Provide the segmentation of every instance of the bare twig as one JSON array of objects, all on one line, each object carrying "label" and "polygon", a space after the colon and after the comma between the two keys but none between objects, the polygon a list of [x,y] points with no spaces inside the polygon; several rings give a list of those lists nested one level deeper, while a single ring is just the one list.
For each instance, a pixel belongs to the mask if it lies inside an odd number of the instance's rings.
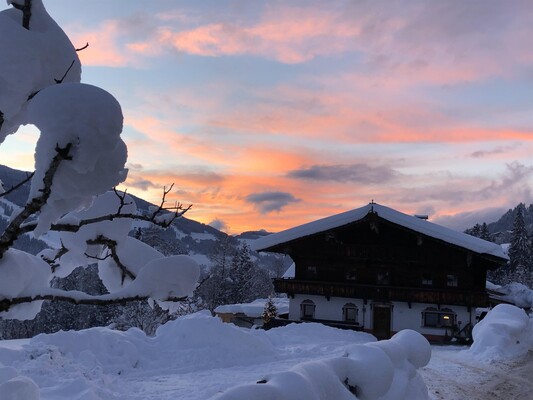
[{"label": "bare twig", "polygon": [[[120,213],[123,207],[124,206],[130,204],[125,202],[125,195],[120,195],[119,191],[114,191],[122,200],[117,213],[104,215],[79,221],[78,223],[74,224],[61,223],[52,225],[49,231],[70,232],[74,233],[79,231],[84,226],[106,221],[112,221],[116,219],[129,219],[149,222],[159,227],[166,228],[170,226],[175,219],[179,218],[192,208],[192,205],[184,206],[180,203],[176,203],[174,207],[163,208],[164,200],[161,204],[151,215],[145,215],[129,213]],[[33,231],[38,224],[35,222],[30,222],[20,226],[20,233],[27,233]],[[171,212],[175,215],[169,220],[159,220],[156,218],[164,212]],[[165,196],[168,192],[165,188],[164,192]]]},{"label": "bare twig", "polygon": [[[192,208],[192,204],[185,208],[181,203],[176,202],[174,207],[163,207],[166,202],[166,197],[171,191],[174,185],[175,184],[171,184],[169,188],[163,187],[163,193],[161,202],[157,209],[153,213],[148,221],[165,228],[169,226],[175,219],[180,217]],[[157,218],[166,211],[175,213],[174,217],[169,220],[165,222],[158,222]]]},{"label": "bare twig", "polygon": [[61,79],[54,79],[54,80],[57,84],[61,84],[66,77],[68,73],[71,69],[75,63],[75,60],[73,60]]},{"label": "bare twig", "polygon": [[69,249],[65,247],[62,240],[61,241],[61,247],[56,253],[56,254],[53,259],[48,258],[44,256],[40,257],[51,266],[52,273],[53,273],[61,266],[58,262],[62,256],[68,253]]},{"label": "bare twig", "polygon": [[120,204],[118,210],[117,209],[117,214],[121,214],[121,212],[124,206],[134,204],[131,202],[126,203],[125,199],[127,194],[127,189],[122,192],[122,195],[114,186],[113,190],[115,194],[119,199],[120,200]]},{"label": "bare twig", "polygon": [[89,253],[84,253],[84,254],[87,258],[92,259],[99,261],[103,261],[111,257],[111,253],[106,254],[106,256],[102,257],[100,257],[88,254]]},{"label": "bare twig", "polygon": [[41,210],[41,209],[46,203],[51,194],[53,179],[61,163],[66,160],[71,160],[70,151],[73,144],[69,143],[64,148],[60,148],[57,144],[55,149],[56,153],[50,164],[43,179],[43,189],[41,189],[41,195],[33,198],[24,208],[10,223],[0,237],[0,260],[4,254],[13,244],[16,239],[23,233],[22,224],[32,215]]},{"label": "bare twig", "polygon": [[80,48],[76,48],[75,51],[78,52],[82,51],[89,47],[89,43],[87,42],[85,46],[84,44],[84,46]]},{"label": "bare twig", "polygon": [[29,30],[30,22],[32,13],[31,12],[32,4],[32,0],[25,0],[23,5],[21,5],[17,3],[12,3],[12,6],[17,9],[22,11],[23,14],[22,25],[25,29]]},{"label": "bare twig", "polygon": [[0,111],[0,131],[2,127],[2,126],[4,122],[4,115],[2,111]]},{"label": "bare twig", "polygon": [[204,283],[210,279],[212,275],[208,275],[200,281],[197,285],[195,289],[196,290],[198,290]]},{"label": "bare twig", "polygon": [[110,251],[110,255],[113,260],[121,271],[121,283],[124,283],[125,278],[127,277],[133,280],[136,278],[136,275],[127,268],[121,261],[118,255],[117,250],[117,242],[102,235],[99,235],[97,238],[86,241],[88,245],[103,245],[107,247]]},{"label": "bare twig", "polygon": [[13,186],[9,189],[0,194],[0,197],[6,196],[11,193],[13,192],[31,180],[35,173],[36,172],[33,172],[28,174],[24,180],[17,184]]}]

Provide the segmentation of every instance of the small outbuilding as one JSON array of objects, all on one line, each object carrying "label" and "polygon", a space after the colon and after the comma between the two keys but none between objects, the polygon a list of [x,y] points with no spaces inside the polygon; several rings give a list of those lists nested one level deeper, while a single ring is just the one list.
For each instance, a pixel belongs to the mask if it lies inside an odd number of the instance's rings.
[{"label": "small outbuilding", "polygon": [[295,263],[294,277],[274,279],[275,291],[289,296],[289,319],[296,321],[313,321],[367,331],[382,339],[390,338],[394,333],[407,328],[416,330],[431,340],[438,341],[467,334],[476,322],[475,308],[488,306],[489,297],[486,288],[486,273],[505,264],[509,259],[500,246],[372,202],[364,207],[315,221],[258,239],[252,245],[253,250],[288,254]]},{"label": "small outbuilding", "polygon": [[[268,299],[257,299],[250,303],[238,304],[231,304],[218,306],[214,311],[215,315],[219,317],[224,322],[234,324],[241,327],[251,328],[255,326],[259,327],[263,326],[263,315]],[[287,298],[273,298],[273,303],[276,308],[278,316],[287,317],[289,306],[289,302]]]}]

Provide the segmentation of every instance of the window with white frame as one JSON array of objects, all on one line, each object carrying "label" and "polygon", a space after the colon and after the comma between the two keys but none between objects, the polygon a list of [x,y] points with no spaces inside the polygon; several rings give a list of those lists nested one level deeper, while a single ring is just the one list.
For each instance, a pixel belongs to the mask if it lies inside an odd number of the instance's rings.
[{"label": "window with white frame", "polygon": [[433,307],[429,307],[422,312],[422,325],[425,327],[429,327],[442,328],[451,327],[455,326],[456,322],[456,314],[452,309],[446,308],[439,310]]},{"label": "window with white frame", "polygon": [[301,305],[300,306],[300,318],[303,319],[314,319],[315,315],[315,307],[316,309],[315,303],[311,300],[305,299],[307,300],[302,301]]},{"label": "window with white frame", "polygon": [[433,274],[427,272],[423,272],[425,273],[422,273],[421,282],[423,286],[432,286],[433,284]]},{"label": "window with white frame", "polygon": [[356,305],[352,303],[348,303],[343,306],[343,321],[357,323],[358,319],[358,309]]},{"label": "window with white frame", "polygon": [[355,268],[351,268],[353,269],[348,270],[345,275],[345,279],[348,281],[356,281],[357,277],[357,272]]},{"label": "window with white frame", "polygon": [[458,285],[458,276],[454,274],[448,274],[447,277],[447,286],[450,287],[457,287]]}]

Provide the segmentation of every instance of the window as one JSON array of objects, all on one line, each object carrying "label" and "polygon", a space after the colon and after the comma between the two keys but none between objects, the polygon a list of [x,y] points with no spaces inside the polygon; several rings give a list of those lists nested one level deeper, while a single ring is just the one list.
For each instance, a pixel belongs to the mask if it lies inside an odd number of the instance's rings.
[{"label": "window", "polygon": [[343,320],[347,322],[350,322],[357,323],[358,315],[358,310],[354,303],[348,303],[343,306]]},{"label": "window", "polygon": [[389,285],[390,283],[390,272],[386,270],[379,270],[378,272],[377,270],[376,280],[377,284],[382,285]]},{"label": "window", "polygon": [[446,309],[438,310],[435,308],[428,308],[422,312],[422,322],[424,327],[434,327],[439,328],[452,327],[456,325],[456,314],[450,309]]},{"label": "window", "polygon": [[306,268],[307,274],[307,278],[315,278],[317,275],[317,267],[315,266],[307,266],[307,270]]},{"label": "window", "polygon": [[433,275],[430,273],[423,273],[422,276],[421,280],[421,284],[424,286],[432,286],[433,284]]},{"label": "window", "polygon": [[348,281],[356,281],[357,276],[356,269],[351,269],[346,272],[345,279]]},{"label": "window", "polygon": [[313,319],[315,314],[315,307],[316,307],[313,301],[309,300],[303,300],[300,307],[301,309],[300,318],[303,319]]},{"label": "window", "polygon": [[458,285],[458,276],[453,274],[448,274],[447,277],[447,286],[450,287],[457,287]]}]

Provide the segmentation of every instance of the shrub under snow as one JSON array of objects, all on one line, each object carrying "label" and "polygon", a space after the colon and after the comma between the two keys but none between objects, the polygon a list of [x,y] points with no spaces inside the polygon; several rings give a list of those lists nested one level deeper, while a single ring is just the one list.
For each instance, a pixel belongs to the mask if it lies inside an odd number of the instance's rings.
[{"label": "shrub under snow", "polygon": [[533,349],[533,320],[529,318],[523,309],[507,304],[499,304],[487,314],[484,319],[474,326],[472,334],[474,342],[468,351],[475,356],[483,359],[492,360],[515,358],[525,355],[529,350]]}]

